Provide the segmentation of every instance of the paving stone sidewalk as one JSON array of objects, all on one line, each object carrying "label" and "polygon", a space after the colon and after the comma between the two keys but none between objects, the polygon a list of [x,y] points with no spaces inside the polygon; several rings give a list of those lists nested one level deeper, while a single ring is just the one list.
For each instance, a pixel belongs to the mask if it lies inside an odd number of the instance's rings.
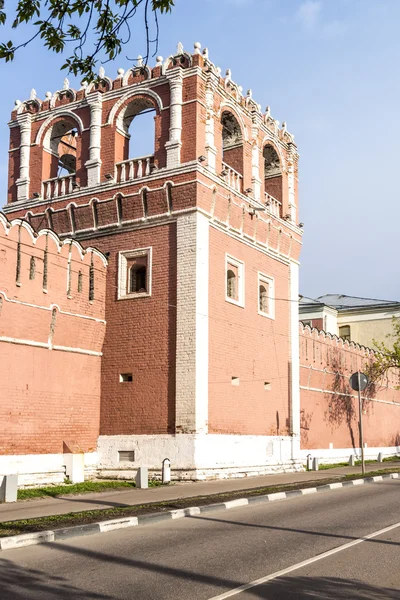
[{"label": "paving stone sidewalk", "polygon": [[[223,480],[216,480],[204,482],[178,482],[168,486],[156,487],[145,490],[133,488],[86,494],[60,496],[56,498],[50,498],[21,501],[11,504],[0,504],[0,522],[25,519],[83,511],[135,505],[157,502],[171,501],[177,499],[216,494],[286,484],[312,482],[318,483],[321,479],[330,479],[351,474],[361,474],[361,466],[354,467],[341,467],[316,472],[282,473],[253,477],[247,477]],[[382,469],[398,467],[400,473],[400,462],[366,464],[366,473]]]}]

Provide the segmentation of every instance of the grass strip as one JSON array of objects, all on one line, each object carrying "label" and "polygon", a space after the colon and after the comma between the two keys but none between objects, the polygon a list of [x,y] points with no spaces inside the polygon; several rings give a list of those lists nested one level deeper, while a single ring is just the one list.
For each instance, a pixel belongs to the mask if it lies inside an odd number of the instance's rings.
[{"label": "grass strip", "polygon": [[[319,470],[328,470],[340,467],[346,467],[350,466],[348,461],[346,462],[335,463],[329,464],[319,464]],[[383,462],[395,462],[400,461],[400,456],[395,456],[391,457],[383,458]],[[375,464],[378,465],[383,463],[379,463],[375,460],[365,460],[365,464]],[[355,460],[355,466],[361,465],[362,460]]]},{"label": "grass strip", "polygon": [[343,482],[364,477],[371,477],[388,473],[399,472],[398,467],[370,472],[365,475],[359,474],[351,474],[341,477],[329,478],[296,483],[254,488],[204,496],[195,496],[188,498],[162,502],[149,503],[140,505],[93,510],[14,521],[0,523],[0,537],[5,537],[20,534],[54,529],[64,527],[93,523],[100,521],[132,516],[148,515],[157,512],[164,512],[192,506],[202,506],[235,499],[239,497],[251,497],[278,492],[295,490],[326,485],[332,483]]},{"label": "grass strip", "polygon": [[[135,481],[111,480],[106,480],[104,481],[86,481],[82,483],[74,484],[66,483],[62,485],[56,485],[37,488],[21,489],[18,490],[18,500],[22,500],[35,499],[49,497],[56,497],[74,494],[82,494],[96,492],[101,492],[111,490],[126,488],[132,488],[136,487]],[[162,485],[161,481],[149,480],[149,487],[156,487]]]}]

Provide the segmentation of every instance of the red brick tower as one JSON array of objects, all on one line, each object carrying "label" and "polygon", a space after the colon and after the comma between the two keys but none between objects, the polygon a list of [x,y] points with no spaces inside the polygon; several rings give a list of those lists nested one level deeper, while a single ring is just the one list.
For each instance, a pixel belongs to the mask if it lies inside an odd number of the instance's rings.
[{"label": "red brick tower", "polygon": [[[164,61],[160,56],[154,69],[140,63],[112,80],[101,69],[99,82],[74,91],[66,79],[62,89],[40,101],[33,90],[30,99],[16,105],[11,122],[8,216],[26,218],[34,229],[51,228],[62,238],[70,236],[107,254],[106,335],[103,349],[100,435],[98,447],[99,467],[109,472],[144,465],[157,470],[166,456],[171,459],[173,469],[183,477],[203,477],[238,471],[267,472],[283,464],[295,466],[299,447],[298,266],[302,232],[297,224],[297,152],[293,136],[254,101],[250,89],[244,97],[228,70],[224,79],[198,43],[191,55],[179,43],[176,54]],[[131,123],[150,109],[155,113],[154,153],[137,158],[128,153]]]}]

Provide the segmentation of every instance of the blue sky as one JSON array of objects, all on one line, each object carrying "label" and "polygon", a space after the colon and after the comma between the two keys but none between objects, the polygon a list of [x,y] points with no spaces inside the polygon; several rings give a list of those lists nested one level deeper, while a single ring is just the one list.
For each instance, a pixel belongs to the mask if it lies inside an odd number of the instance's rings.
[{"label": "blue sky", "polygon": [[[172,14],[161,18],[160,47],[158,53],[165,57],[172,53],[179,40],[191,51],[196,40],[209,48],[210,59],[224,70],[231,68],[234,82],[253,90],[253,97],[264,107],[270,104],[273,117],[287,123],[289,131],[294,134],[300,155],[300,220],[305,223],[301,264],[301,293],[308,296],[334,293],[400,300],[400,280],[398,276],[399,166],[400,103],[399,50],[400,1],[396,0],[202,0],[177,0]],[[8,133],[7,123],[16,98],[26,100],[32,87],[42,99],[46,91],[60,89],[66,72],[59,70],[64,59],[41,48],[40,42],[34,42],[28,49],[22,50],[13,63],[1,64],[3,83],[0,101],[0,181],[2,194],[5,202],[7,167]],[[128,59],[144,53],[142,22],[134,25],[130,44],[116,62],[105,65],[106,73],[115,78],[117,67],[129,68]],[[23,30],[12,39],[23,40]],[[80,84],[69,77],[74,88]],[[10,32],[6,29],[5,37],[9,40]]]}]

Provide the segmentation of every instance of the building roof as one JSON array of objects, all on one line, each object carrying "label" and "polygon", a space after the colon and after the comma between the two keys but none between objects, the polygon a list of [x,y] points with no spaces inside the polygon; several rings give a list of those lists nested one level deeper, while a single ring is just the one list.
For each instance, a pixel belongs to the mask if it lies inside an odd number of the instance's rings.
[{"label": "building roof", "polygon": [[400,310],[400,302],[377,299],[366,298],[362,297],[349,296],[342,294],[326,294],[314,299],[303,296],[300,297],[300,312],[309,311],[312,307],[322,309],[324,306],[332,308],[339,312],[356,311],[393,310]]}]

